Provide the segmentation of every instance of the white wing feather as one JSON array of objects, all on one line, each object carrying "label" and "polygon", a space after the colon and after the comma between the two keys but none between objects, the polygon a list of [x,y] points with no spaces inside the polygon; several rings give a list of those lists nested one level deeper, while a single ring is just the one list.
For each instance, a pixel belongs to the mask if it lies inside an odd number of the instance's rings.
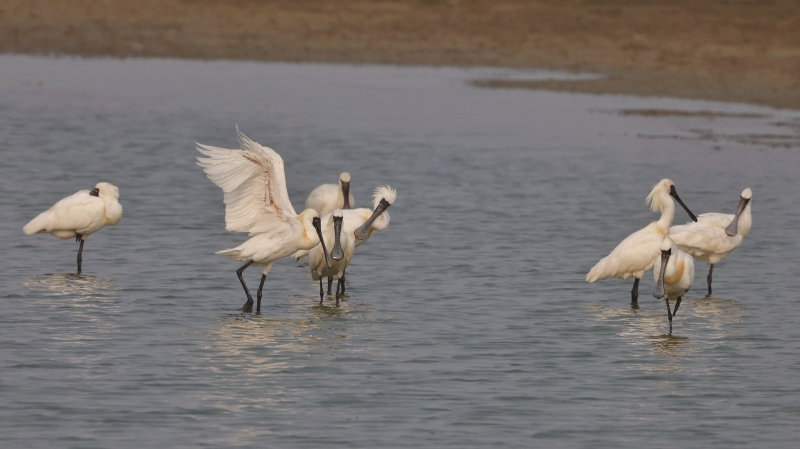
[{"label": "white wing feather", "polygon": [[197,150],[209,157],[204,158],[198,157],[198,163],[210,179],[223,190],[226,207],[226,230],[256,234],[289,224],[297,215],[291,204],[286,187],[283,161],[276,152],[253,141],[243,134],[237,127],[237,131],[241,150],[233,150],[214,147],[197,143]]},{"label": "white wing feather", "polygon": [[627,279],[633,276],[641,278],[644,271],[648,270],[653,267],[656,259],[660,254],[660,247],[663,237],[649,231],[647,227],[628,236],[607,256],[599,261],[586,276],[586,281],[591,283],[600,280],[614,278]]},{"label": "white wing feather", "polygon": [[73,195],[63,198],[46,211],[40,214],[26,225],[23,229],[27,235],[43,232],[52,232],[67,231],[62,235],[56,235],[60,238],[72,238],[76,232],[95,227],[104,225],[103,218],[104,204],[102,200],[89,194],[89,190],[81,190]]},{"label": "white wing feather", "polygon": [[698,222],[689,222],[685,225],[677,225],[672,227],[672,229],[682,226],[714,226],[724,228],[728,226],[734,218],[734,214],[714,213],[706,213],[698,216]]},{"label": "white wing feather", "polygon": [[737,236],[731,237],[727,236],[723,227],[711,226],[700,226],[693,223],[691,224],[675,226],[670,229],[670,236],[676,244],[680,250],[685,252],[695,257],[706,257],[708,253],[717,253],[722,254],[730,252],[741,244],[741,238]]}]

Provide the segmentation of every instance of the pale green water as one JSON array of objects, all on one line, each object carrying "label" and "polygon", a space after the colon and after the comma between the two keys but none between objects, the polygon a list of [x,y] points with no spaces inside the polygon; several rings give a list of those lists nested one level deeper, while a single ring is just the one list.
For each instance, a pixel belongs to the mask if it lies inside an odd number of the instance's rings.
[{"label": "pale green water", "polygon": [[[0,291],[0,445],[7,447],[595,447],[793,447],[800,434],[800,317],[797,268],[800,176],[800,114],[741,105],[473,88],[466,82],[498,71],[154,60],[75,60],[1,56],[0,65],[1,224]],[[276,264],[267,281],[262,317],[237,312],[245,299],[234,272],[239,265],[213,253],[240,244],[247,236],[224,232],[222,193],[195,164],[194,141],[225,147],[236,146],[234,126],[283,155],[290,196],[298,210],[310,189],[349,170],[357,205],[365,205],[374,186],[388,183],[399,190],[389,229],[359,248],[349,271],[349,296],[340,308],[319,307],[307,270],[288,260]],[[744,244],[715,269],[715,298],[702,299],[707,264],[698,263],[696,283],[675,322],[674,337],[668,337],[664,304],[651,298],[652,277],[642,280],[639,311],[629,308],[630,282],[584,283],[585,272],[623,238],[656,218],[643,202],[652,185],[665,176],[674,180],[683,199],[694,212],[734,212],[742,188],[753,188],[754,227]],[[102,230],[86,242],[83,278],[73,277],[77,244],[47,236],[24,237],[21,226],[60,198],[105,180],[120,186],[125,215],[119,226]],[[619,115],[616,110],[632,108],[708,110],[765,114],[757,118]],[[246,278],[254,289],[259,277],[254,269]]]}]

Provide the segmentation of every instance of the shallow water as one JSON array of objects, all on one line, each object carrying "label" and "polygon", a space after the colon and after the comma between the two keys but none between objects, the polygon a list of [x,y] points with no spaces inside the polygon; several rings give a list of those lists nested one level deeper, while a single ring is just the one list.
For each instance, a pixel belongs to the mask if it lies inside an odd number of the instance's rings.
[{"label": "shallow water", "polygon": [[[542,76],[512,71],[152,60],[81,60],[0,56],[0,112],[3,256],[0,260],[0,445],[10,447],[587,447],[606,446],[791,447],[800,434],[800,344],[796,230],[800,224],[800,113],[735,104],[476,88],[471,82],[480,78]],[[261,316],[237,311],[245,299],[234,272],[239,265],[213,253],[244,241],[245,235],[224,232],[222,193],[195,164],[194,141],[231,148],[236,146],[234,123],[255,140],[276,149],[284,158],[290,196],[299,211],[309,190],[349,170],[357,206],[366,205],[373,187],[388,183],[399,190],[390,227],[359,248],[348,272],[348,296],[339,308],[319,304],[306,267],[287,259],[276,264],[268,278]],[[695,288],[682,305],[670,337],[663,303],[651,298],[652,274],[643,278],[638,311],[629,306],[630,281],[584,282],[585,273],[623,238],[656,218],[643,202],[652,185],[665,176],[675,181],[681,197],[694,212],[734,212],[742,188],[753,188],[754,227],[744,244],[715,269],[714,298],[704,299],[706,264],[698,262]],[[42,235],[24,237],[21,226],[60,198],[105,180],[120,186],[125,215],[119,225],[101,231],[86,241],[83,276],[74,276],[77,244]],[[258,269],[245,272],[252,289],[258,285]],[[675,222],[689,220],[679,209]]]}]

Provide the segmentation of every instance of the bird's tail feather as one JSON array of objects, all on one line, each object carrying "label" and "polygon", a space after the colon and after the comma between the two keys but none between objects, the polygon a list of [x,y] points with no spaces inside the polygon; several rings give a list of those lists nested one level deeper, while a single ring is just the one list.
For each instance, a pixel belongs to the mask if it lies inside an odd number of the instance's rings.
[{"label": "bird's tail feather", "polygon": [[603,258],[592,268],[586,276],[586,281],[590,283],[600,280],[608,278],[604,276],[607,258]]},{"label": "bird's tail feather", "polygon": [[227,256],[233,259],[236,259],[241,256],[241,249],[237,247],[216,252],[216,254],[223,255]]},{"label": "bird's tail feather", "polygon": [[47,229],[49,225],[50,217],[49,210],[40,214],[24,226],[23,230],[26,235],[30,235],[43,232],[48,232]]}]

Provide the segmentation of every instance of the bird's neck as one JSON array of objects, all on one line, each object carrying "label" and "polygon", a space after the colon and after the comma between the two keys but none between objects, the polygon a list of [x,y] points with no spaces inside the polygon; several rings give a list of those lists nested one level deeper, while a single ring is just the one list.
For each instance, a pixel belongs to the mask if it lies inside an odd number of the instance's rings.
[{"label": "bird's neck", "polygon": [[678,282],[682,276],[685,263],[683,259],[677,251],[673,249],[675,253],[670,259],[665,270],[665,274],[664,279],[665,284],[674,284]]},{"label": "bird's neck", "polygon": [[668,195],[663,195],[667,198],[661,198],[662,210],[662,214],[660,218],[656,223],[664,236],[668,235],[670,227],[673,221],[674,217],[675,209],[675,205],[673,199]]},{"label": "bird's neck", "polygon": [[111,226],[115,225],[120,221],[122,217],[122,213],[123,209],[119,202],[114,199],[104,199],[105,205],[104,219],[106,224]]},{"label": "bird's neck", "polygon": [[747,204],[739,219],[738,228],[738,234],[743,237],[747,236],[751,228],[752,222],[751,209],[751,205]]}]

